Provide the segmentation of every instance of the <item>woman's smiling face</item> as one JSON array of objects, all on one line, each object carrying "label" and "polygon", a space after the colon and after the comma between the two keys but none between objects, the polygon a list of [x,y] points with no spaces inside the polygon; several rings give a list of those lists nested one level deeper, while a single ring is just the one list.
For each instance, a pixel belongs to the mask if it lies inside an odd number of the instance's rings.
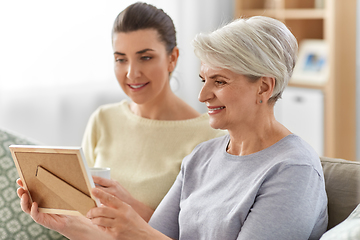
[{"label": "woman's smiling face", "polygon": [[218,69],[212,68],[205,64],[201,64],[200,77],[204,83],[199,95],[199,101],[206,103],[208,109],[208,113],[210,117],[210,126],[216,129],[229,129],[227,130],[235,129],[241,126],[245,126],[252,123],[254,119],[256,109],[257,93],[259,88],[259,84],[250,82],[246,76],[235,73],[227,69]]},{"label": "woman's smiling face", "polygon": [[140,104],[151,102],[155,105],[157,101],[161,101],[164,95],[167,91],[171,91],[169,83],[169,73],[174,70],[176,64],[177,56],[174,63],[174,59],[171,54],[168,54],[164,43],[160,41],[156,30],[150,29],[144,29],[130,32],[126,32],[115,33],[113,37],[113,46],[115,63],[114,68],[116,77],[123,90],[135,103]]}]

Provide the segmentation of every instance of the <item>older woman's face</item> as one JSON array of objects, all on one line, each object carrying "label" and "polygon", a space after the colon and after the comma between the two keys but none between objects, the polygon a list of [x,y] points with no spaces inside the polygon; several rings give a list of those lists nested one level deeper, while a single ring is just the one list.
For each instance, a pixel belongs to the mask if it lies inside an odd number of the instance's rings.
[{"label": "older woman's face", "polygon": [[257,108],[256,105],[258,89],[259,89],[258,83],[252,83],[243,75],[238,74],[226,69],[215,69],[210,67],[205,64],[201,64],[200,76],[204,83],[199,95],[199,101],[206,103],[208,109],[208,113],[210,117],[210,126],[216,129],[226,129],[230,130],[243,127],[249,124],[253,124],[255,120]]}]

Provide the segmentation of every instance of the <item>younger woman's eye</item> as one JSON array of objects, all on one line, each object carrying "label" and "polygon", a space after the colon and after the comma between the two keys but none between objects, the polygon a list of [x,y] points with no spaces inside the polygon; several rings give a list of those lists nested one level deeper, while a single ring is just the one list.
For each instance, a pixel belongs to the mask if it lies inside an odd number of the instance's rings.
[{"label": "younger woman's eye", "polygon": [[119,59],[115,59],[115,63],[116,62],[122,63],[126,61],[127,60],[123,59],[117,58]]},{"label": "younger woman's eye", "polygon": [[146,61],[152,59],[152,57],[148,56],[142,56],[141,59]]}]

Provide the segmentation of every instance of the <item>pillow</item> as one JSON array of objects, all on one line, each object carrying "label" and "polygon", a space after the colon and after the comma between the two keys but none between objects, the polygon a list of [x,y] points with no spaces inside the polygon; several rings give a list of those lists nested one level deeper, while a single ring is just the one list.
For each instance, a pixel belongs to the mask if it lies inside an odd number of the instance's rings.
[{"label": "pillow", "polygon": [[48,229],[34,222],[30,216],[22,211],[20,205],[20,201],[16,192],[18,187],[15,180],[19,177],[8,146],[12,144],[36,144],[36,142],[6,131],[0,129],[0,239],[12,239],[16,240],[35,239],[39,240],[68,239],[57,232]]},{"label": "pillow", "polygon": [[345,221],[334,227],[328,231],[322,236],[320,240],[356,240],[360,239],[360,206],[359,204],[356,208]]},{"label": "pillow", "polygon": [[328,230],[346,219],[350,214],[357,206],[360,202],[360,163],[358,162],[324,157],[320,157],[323,168],[325,180],[325,185],[328,198],[328,211],[329,217]]}]

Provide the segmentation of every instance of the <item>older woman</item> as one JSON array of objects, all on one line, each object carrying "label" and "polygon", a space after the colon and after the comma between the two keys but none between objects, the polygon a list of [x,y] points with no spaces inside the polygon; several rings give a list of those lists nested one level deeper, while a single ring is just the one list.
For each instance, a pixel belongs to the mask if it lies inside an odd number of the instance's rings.
[{"label": "older woman", "polygon": [[192,239],[319,239],[327,226],[327,201],[322,170],[318,156],[310,146],[299,137],[293,134],[275,119],[273,110],[275,102],[279,99],[293,71],[297,48],[296,40],[289,30],[279,21],[264,17],[253,17],[249,19],[240,19],[208,35],[199,34],[194,41],[195,52],[202,62],[200,76],[204,84],[199,96],[199,100],[206,103],[210,117],[210,124],[213,128],[228,129],[229,135],[201,144],[184,160],[181,172],[172,188],[158,208],[150,223],[155,228],[172,238]]},{"label": "older woman", "polygon": [[[94,189],[92,193],[100,199],[104,206],[91,209],[87,215],[90,220],[115,239],[239,239],[243,240],[266,239],[319,239],[327,228],[327,201],[321,164],[315,151],[304,141],[275,120],[273,112],[274,105],[284,89],[293,71],[297,48],[296,40],[284,24],[274,19],[263,17],[253,17],[248,19],[239,19],[207,35],[199,34],[194,41],[195,53],[201,60],[200,77],[204,84],[199,96],[200,101],[206,103],[210,117],[210,124],[213,128],[228,129],[229,135],[205,142],[197,146],[191,154],[184,159],[181,170],[174,184],[154,213],[148,224],[128,205],[115,197],[99,189]],[[68,223],[60,229],[66,232],[74,232],[76,228]],[[32,215],[36,215],[36,208],[31,208]],[[22,207],[27,208],[25,200]]]}]

